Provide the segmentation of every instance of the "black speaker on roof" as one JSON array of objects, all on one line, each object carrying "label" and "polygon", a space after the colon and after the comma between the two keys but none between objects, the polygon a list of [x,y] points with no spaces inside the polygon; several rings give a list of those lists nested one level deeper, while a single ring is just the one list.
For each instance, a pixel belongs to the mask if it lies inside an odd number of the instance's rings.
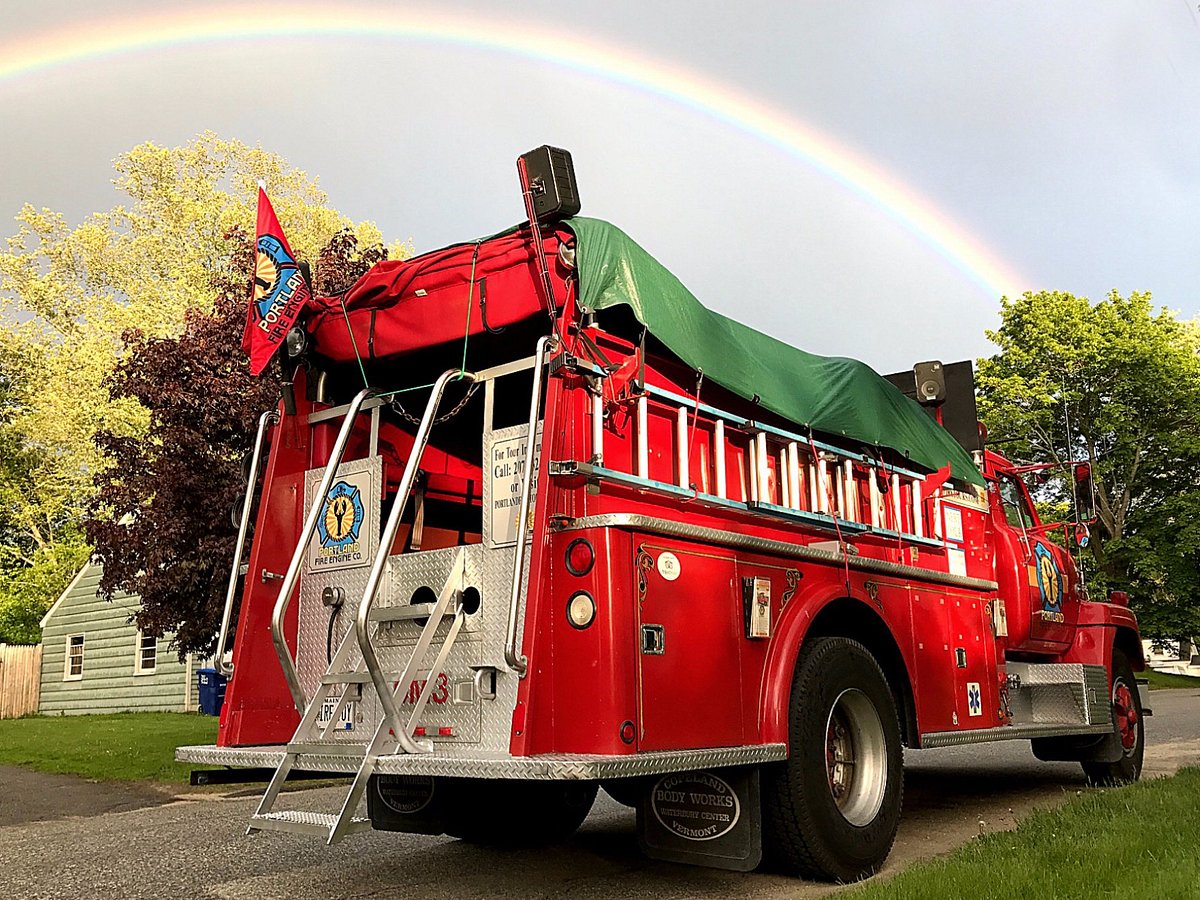
[{"label": "black speaker on roof", "polygon": [[982,450],[983,446],[980,434],[974,389],[973,364],[968,360],[946,364],[936,361],[917,363],[912,370],[884,376],[907,396],[917,401],[932,418],[939,421],[966,451]]},{"label": "black speaker on roof", "polygon": [[916,399],[923,405],[940,405],[946,401],[946,385],[943,367],[941,361],[929,361],[915,364],[913,372],[916,389]]},{"label": "black speaker on roof", "polygon": [[518,168],[521,173],[523,186],[532,194],[534,214],[538,222],[549,222],[571,217],[579,213],[581,208],[571,154],[566,150],[545,145],[519,156]]}]

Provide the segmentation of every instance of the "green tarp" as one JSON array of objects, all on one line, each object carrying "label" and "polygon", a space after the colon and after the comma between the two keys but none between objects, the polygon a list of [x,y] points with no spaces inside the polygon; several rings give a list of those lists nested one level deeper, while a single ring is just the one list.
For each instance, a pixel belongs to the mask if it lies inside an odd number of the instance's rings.
[{"label": "green tarp", "polygon": [[704,307],[675,276],[617,227],[600,220],[578,217],[564,223],[576,234],[581,305],[597,311],[624,304],[647,329],[683,361],[713,381],[749,400],[757,396],[762,407],[806,428],[876,446],[890,448],[932,471],[950,464],[953,477],[981,485],[983,480],[967,452],[914,402],[862,362],[846,358],[818,356],[793,347]]}]

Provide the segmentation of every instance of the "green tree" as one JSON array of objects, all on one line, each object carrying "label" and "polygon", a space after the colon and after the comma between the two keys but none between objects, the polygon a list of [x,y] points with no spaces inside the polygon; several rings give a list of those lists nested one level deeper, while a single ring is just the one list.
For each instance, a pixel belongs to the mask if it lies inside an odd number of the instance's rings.
[{"label": "green tree", "polygon": [[97,432],[135,441],[143,438],[151,421],[147,407],[131,394],[108,391],[107,378],[130,353],[123,337],[134,329],[145,339],[177,337],[184,329],[187,310],[211,311],[214,307],[213,277],[230,271],[240,247],[224,237],[237,228],[252,230],[258,181],[264,182],[291,244],[299,258],[315,259],[337,234],[346,234],[363,247],[378,245],[379,232],[371,223],[354,223],[331,208],[315,180],[268,151],[206,133],[182,147],[164,148],[147,142],[116,158],[114,185],[123,196],[121,203],[72,227],[61,214],[26,205],[17,216],[18,229],[0,253],[0,379],[0,452],[0,592],[13,596],[15,580],[33,578],[25,621],[49,599],[59,581],[23,572],[66,558],[57,549],[64,543],[82,547],[77,521],[107,463],[106,448],[92,440]]},{"label": "green tree", "polygon": [[[1090,463],[1095,497],[1095,523],[1087,572],[1092,593],[1102,594],[1113,588],[1129,591],[1145,635],[1166,638],[1200,634],[1200,414],[1200,327],[1154,305],[1149,294],[1135,293],[1125,298],[1114,292],[1096,304],[1067,293],[1041,292],[1002,302],[1001,327],[988,335],[1001,352],[978,363],[979,410],[997,447],[1016,460],[1063,464],[1072,460]],[[1040,489],[1041,499],[1069,507],[1077,500],[1065,468]]]},{"label": "green tree", "polygon": [[[259,414],[276,406],[280,393],[278,356],[260,379],[250,376],[241,346],[254,241],[242,229],[235,229],[228,234],[231,250],[226,271],[213,273],[213,290],[217,299],[210,312],[189,311],[182,335],[164,338],[133,331],[126,334],[128,353],[106,383],[114,403],[130,398],[149,412],[149,427],[145,437],[133,438],[108,431],[97,434],[97,442],[112,465],[102,470],[84,524],[96,558],[104,564],[100,589],[110,595],[120,590],[142,598],[136,623],[146,633],[174,632],[178,653],[211,653],[222,611],[236,535],[230,512],[244,495],[242,461],[252,449]],[[335,235],[317,257],[313,273],[316,289],[324,295],[346,289],[368,267],[388,255],[379,243],[362,249],[347,229]]]}]

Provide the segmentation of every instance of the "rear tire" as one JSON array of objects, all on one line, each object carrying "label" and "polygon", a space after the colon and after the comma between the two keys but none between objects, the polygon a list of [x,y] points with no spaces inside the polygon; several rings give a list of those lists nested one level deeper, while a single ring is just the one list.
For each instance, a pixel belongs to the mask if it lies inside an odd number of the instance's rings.
[{"label": "rear tire", "polygon": [[856,881],[873,875],[885,860],[895,839],[902,803],[902,750],[896,705],[881,668],[863,645],[846,637],[813,638],[798,661],[792,687],[789,714],[789,757],[785,762],[763,768],[764,839],[769,856],[780,868],[795,874],[843,882]]},{"label": "rear tire", "polygon": [[1113,653],[1111,698],[1113,722],[1121,751],[1121,758],[1112,763],[1082,762],[1082,767],[1089,781],[1096,785],[1116,785],[1130,783],[1139,779],[1143,763],[1144,751],[1144,723],[1139,691],[1130,660],[1122,650],[1114,648]]},{"label": "rear tire", "polygon": [[597,793],[598,786],[595,782],[558,781],[462,780],[455,787],[455,795],[447,815],[446,832],[450,836],[481,845],[506,847],[546,845],[567,838],[577,830],[589,813]]}]

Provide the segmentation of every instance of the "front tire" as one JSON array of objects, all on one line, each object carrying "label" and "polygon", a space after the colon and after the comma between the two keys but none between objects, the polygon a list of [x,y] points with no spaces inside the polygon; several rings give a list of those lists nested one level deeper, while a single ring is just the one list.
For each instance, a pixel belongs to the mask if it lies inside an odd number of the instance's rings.
[{"label": "front tire", "polygon": [[1098,785],[1116,785],[1130,783],[1139,779],[1143,763],[1144,751],[1144,723],[1139,691],[1130,660],[1122,650],[1114,647],[1113,658],[1111,699],[1115,736],[1120,745],[1121,757],[1114,762],[1100,763],[1087,761],[1080,763],[1090,783]]},{"label": "front tire", "polygon": [[801,654],[793,680],[789,714],[789,759],[777,765],[763,768],[763,801],[766,848],[774,861],[791,873],[848,883],[873,875],[886,859],[896,836],[902,802],[902,752],[896,704],[881,668],[863,645],[845,637],[814,638]]}]

